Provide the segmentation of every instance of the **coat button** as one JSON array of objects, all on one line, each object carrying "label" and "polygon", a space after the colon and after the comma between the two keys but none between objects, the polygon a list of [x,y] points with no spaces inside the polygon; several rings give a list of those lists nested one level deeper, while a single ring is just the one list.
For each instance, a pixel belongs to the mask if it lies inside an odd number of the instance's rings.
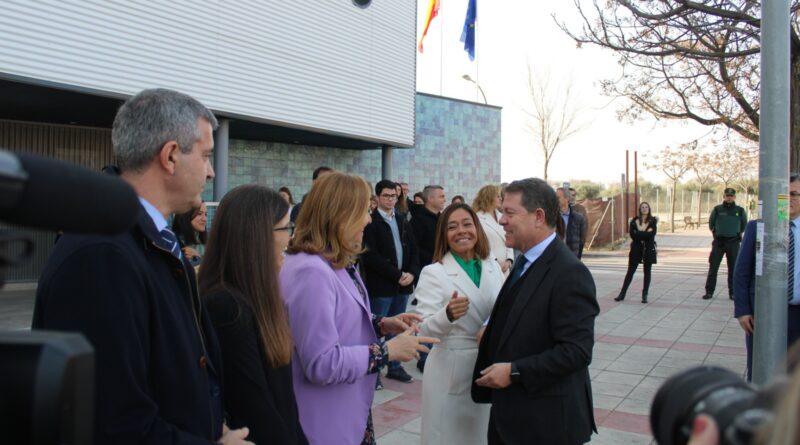
[{"label": "coat button", "polygon": [[205,356],[201,356],[198,363],[199,368],[204,369],[206,368],[207,364],[207,359]]}]

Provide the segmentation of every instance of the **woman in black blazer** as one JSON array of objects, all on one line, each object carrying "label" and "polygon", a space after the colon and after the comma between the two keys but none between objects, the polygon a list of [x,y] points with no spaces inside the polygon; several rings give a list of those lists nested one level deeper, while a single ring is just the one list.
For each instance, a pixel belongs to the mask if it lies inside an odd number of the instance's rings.
[{"label": "woman in black blazer", "polygon": [[646,202],[641,202],[639,209],[639,215],[631,220],[629,228],[629,233],[632,239],[629,255],[628,269],[620,293],[614,300],[619,301],[624,300],[628,288],[639,263],[644,264],[644,280],[642,292],[642,303],[647,303],[648,291],[651,279],[651,265],[657,263],[657,255],[655,239],[658,221],[656,217],[652,216],[650,205]]},{"label": "woman in black blazer", "polygon": [[292,343],[288,320],[278,282],[278,273],[283,261],[283,254],[294,229],[289,220],[288,204],[278,193],[259,185],[244,185],[227,192],[218,207],[199,274],[199,286],[204,305],[215,327],[222,351],[224,391],[223,398],[230,428],[249,427],[250,433],[246,439],[256,444],[307,445],[307,440],[300,424],[293,390],[291,360]]}]

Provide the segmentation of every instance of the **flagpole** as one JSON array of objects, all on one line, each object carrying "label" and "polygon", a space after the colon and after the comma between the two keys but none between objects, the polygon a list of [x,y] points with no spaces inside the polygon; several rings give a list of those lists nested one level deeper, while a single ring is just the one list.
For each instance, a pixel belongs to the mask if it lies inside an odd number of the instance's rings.
[{"label": "flagpole", "polygon": [[479,40],[477,12],[477,0],[476,1],[476,17],[473,25],[475,34],[474,36],[475,42],[475,46],[474,50],[475,52],[476,74],[476,103],[479,102],[479,95],[478,97],[480,81],[479,58],[480,54],[479,45]]},{"label": "flagpole", "polygon": [[440,91],[439,95],[443,97],[443,45],[444,23],[444,17],[442,12],[443,10],[443,2],[439,2],[439,9],[438,14],[440,18]]}]

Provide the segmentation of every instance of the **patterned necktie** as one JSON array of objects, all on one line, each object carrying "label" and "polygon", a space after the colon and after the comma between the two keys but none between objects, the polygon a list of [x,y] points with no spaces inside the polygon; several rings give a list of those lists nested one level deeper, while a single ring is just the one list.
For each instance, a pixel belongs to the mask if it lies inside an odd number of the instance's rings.
[{"label": "patterned necktie", "polygon": [[174,233],[165,227],[164,229],[159,232],[165,245],[170,251],[171,254],[178,259],[181,259],[181,250],[180,245]]},{"label": "patterned necktie", "polygon": [[794,222],[790,222],[789,241],[787,256],[787,276],[788,280],[787,291],[787,297],[789,302],[791,302],[793,298],[795,266],[795,248],[794,229]]},{"label": "patterned necktie", "polygon": [[511,279],[510,286],[512,286],[516,283],[523,273],[524,267],[528,262],[528,258],[521,254],[520,257],[517,261],[512,271],[511,275]]}]

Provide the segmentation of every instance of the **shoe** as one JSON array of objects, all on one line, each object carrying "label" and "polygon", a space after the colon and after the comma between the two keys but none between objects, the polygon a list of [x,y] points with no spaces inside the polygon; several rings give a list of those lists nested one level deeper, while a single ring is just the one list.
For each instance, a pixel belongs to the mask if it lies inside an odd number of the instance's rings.
[{"label": "shoe", "polygon": [[712,299],[713,295],[708,293],[707,293],[702,296],[702,299],[707,300]]},{"label": "shoe", "polygon": [[380,377],[380,373],[376,381],[375,389],[376,391],[385,389],[384,388]]},{"label": "shoe", "polygon": [[387,378],[399,381],[403,383],[411,383],[414,379],[402,368],[392,369],[388,370],[386,377]]},{"label": "shoe", "polygon": [[419,360],[418,359],[416,366],[420,373],[424,373],[425,361]]},{"label": "shoe", "polygon": [[641,303],[642,302],[644,304],[648,303],[647,293],[646,295],[645,293],[642,297]]},{"label": "shoe", "polygon": [[625,294],[621,293],[616,297],[613,300],[618,302],[624,300],[625,296]]},{"label": "shoe", "polygon": [[419,303],[418,302],[417,298],[414,298],[411,302],[410,304],[414,306],[415,306]]},{"label": "shoe", "polygon": [[734,300],[734,296],[733,295],[729,295],[729,299],[732,300]]}]

